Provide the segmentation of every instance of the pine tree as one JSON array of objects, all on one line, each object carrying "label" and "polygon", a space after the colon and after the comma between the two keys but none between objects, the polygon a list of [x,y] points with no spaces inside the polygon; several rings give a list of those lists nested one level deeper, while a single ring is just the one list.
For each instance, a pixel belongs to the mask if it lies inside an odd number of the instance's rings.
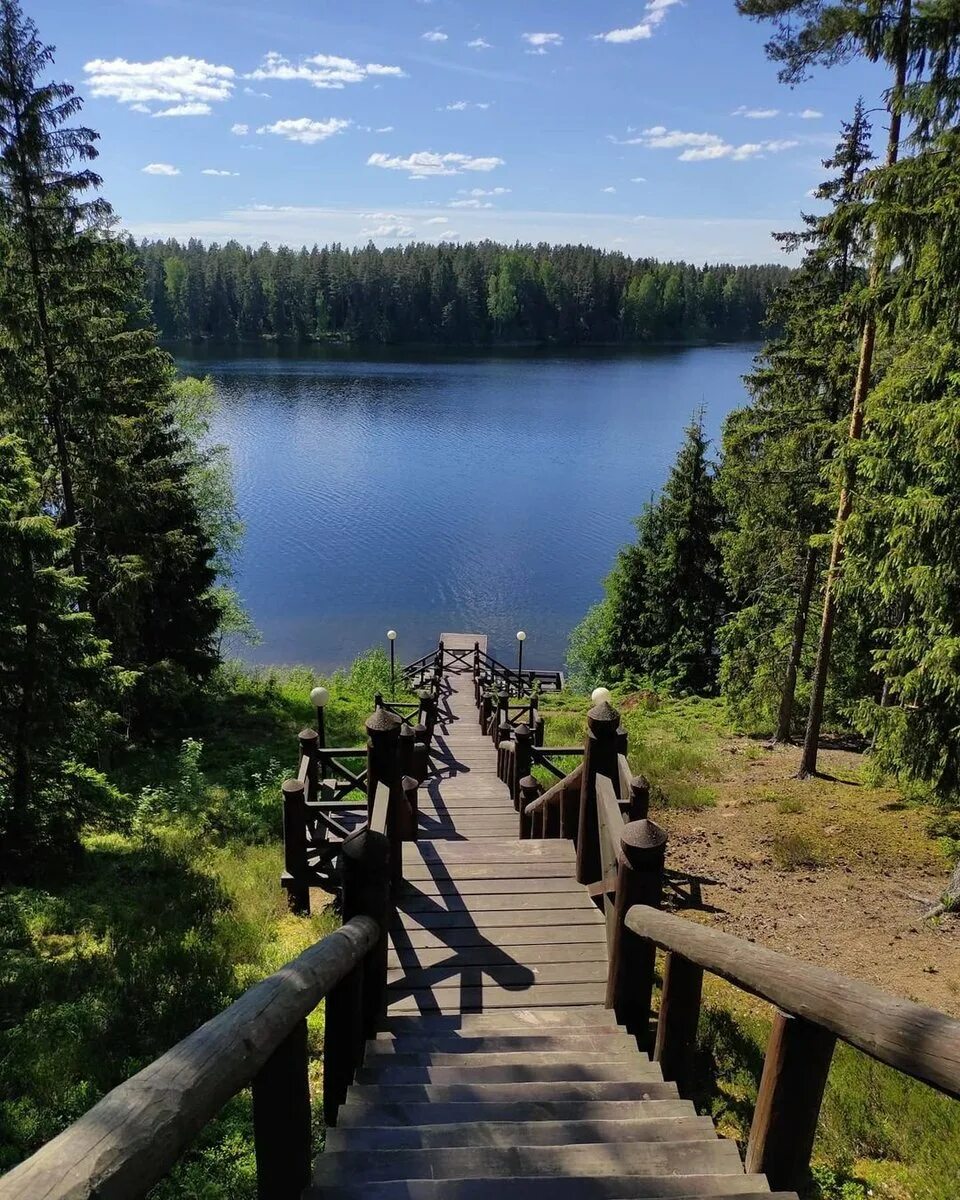
[{"label": "pine tree", "polygon": [[700,415],[688,426],[684,441],[661,495],[648,504],[636,522],[638,534],[636,542],[623,548],[605,585],[605,599],[590,612],[572,636],[570,655],[576,677],[583,682],[608,682],[634,677],[674,691],[708,693],[715,689],[719,658],[717,636],[725,601],[718,544],[723,517],[716,493],[714,471],[708,459],[709,446]]},{"label": "pine tree", "polygon": [[21,441],[10,435],[0,439],[0,761],[0,877],[27,872],[33,863],[73,849],[83,824],[115,815],[120,797],[88,763],[106,729],[105,702],[115,684],[107,644],[95,636],[91,615],[78,610],[83,586],[69,568],[72,531],[57,528],[52,518],[42,512],[42,494]]},{"label": "pine tree", "polygon": [[[102,201],[81,201],[84,191],[100,182],[90,172],[74,168],[93,155],[93,132],[64,126],[80,103],[65,85],[43,83],[37,76],[51,63],[51,49],[40,45],[34,26],[11,0],[3,0],[0,9],[0,233],[4,250],[0,263],[0,411],[7,426],[21,435],[32,463],[42,465],[43,502],[63,526],[74,528],[74,568],[86,581],[85,595],[100,635],[109,640],[117,664],[140,677],[138,689],[128,695],[132,710],[158,712],[157,697],[173,681],[186,686],[206,676],[216,661],[217,608],[212,598],[214,548],[207,538],[189,480],[192,449],[175,423],[172,360],[158,349],[143,307],[143,278],[128,249],[100,227],[109,211]],[[187,285],[195,269],[197,245],[188,249]]]},{"label": "pine tree", "polygon": [[845,124],[835,154],[823,164],[835,174],[818,188],[817,197],[833,204],[825,216],[805,216],[802,232],[776,235],[787,249],[806,248],[804,262],[770,309],[770,322],[779,332],[767,343],[747,383],[753,402],[730,416],[725,426],[721,488],[730,523],[724,538],[724,567],[734,599],[734,615],[724,628],[723,691],[739,717],[759,727],[773,726],[775,741],[791,741],[795,698],[801,667],[809,648],[809,614],[822,558],[822,538],[829,532],[830,515],[821,495],[823,473],[835,456],[842,433],[838,424],[855,379],[857,334],[856,307],[851,298],[862,278],[865,249],[859,188],[869,157],[869,128],[860,101],[850,122]]}]

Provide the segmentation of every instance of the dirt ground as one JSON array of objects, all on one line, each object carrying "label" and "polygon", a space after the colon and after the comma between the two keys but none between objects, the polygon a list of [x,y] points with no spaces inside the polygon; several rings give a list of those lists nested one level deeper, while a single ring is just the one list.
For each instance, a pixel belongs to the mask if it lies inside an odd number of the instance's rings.
[{"label": "dirt ground", "polygon": [[791,746],[769,750],[746,738],[731,738],[723,743],[718,770],[708,781],[717,805],[697,812],[652,809],[651,814],[670,834],[666,865],[677,875],[680,892],[701,907],[704,921],[720,929],[868,981],[907,998],[960,1016],[960,916],[923,920],[924,898],[933,901],[945,885],[948,869],[944,856],[927,831],[928,812],[903,805],[897,793],[858,784],[860,756],[840,749],[822,752],[820,766],[828,778],[801,781],[793,778],[799,752]]}]

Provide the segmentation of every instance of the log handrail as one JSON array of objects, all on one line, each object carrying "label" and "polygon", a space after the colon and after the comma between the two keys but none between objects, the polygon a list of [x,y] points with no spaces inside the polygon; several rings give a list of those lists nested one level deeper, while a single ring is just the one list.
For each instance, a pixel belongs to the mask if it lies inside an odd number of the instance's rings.
[{"label": "log handrail", "polygon": [[377,921],[368,916],[356,916],[269,977],[246,991],[239,999],[135,1075],[108,1093],[88,1112],[0,1180],[1,1200],[91,1200],[95,1197],[132,1200],[141,1197],[167,1173],[188,1148],[196,1135],[236,1093],[252,1083],[312,1010],[361,963],[382,937]]},{"label": "log handrail", "polygon": [[641,938],[678,955],[786,1012],[824,1029],[878,1061],[960,1099],[960,1021],[941,1012],[901,999],[863,982],[653,908],[639,905],[628,910],[626,926]]},{"label": "log handrail", "polygon": [[552,786],[534,801],[525,806],[525,812],[530,816],[553,803],[557,802],[561,799],[564,788],[579,786],[584,765],[580,763],[569,773]]}]

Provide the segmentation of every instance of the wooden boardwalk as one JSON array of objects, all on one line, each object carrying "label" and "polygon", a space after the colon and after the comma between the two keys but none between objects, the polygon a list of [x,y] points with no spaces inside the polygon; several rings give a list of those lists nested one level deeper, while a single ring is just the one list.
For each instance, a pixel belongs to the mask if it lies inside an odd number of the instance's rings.
[{"label": "wooden boardwalk", "polygon": [[[470,671],[453,666],[446,674],[437,741],[442,760],[439,775],[420,791],[420,841],[404,845],[404,888],[391,938],[388,1011],[392,1014],[440,1012],[450,1014],[508,1008],[603,1004],[606,978],[606,945],[604,920],[574,876],[575,854],[569,841],[518,841],[518,817],[506,786],[496,776],[496,749],[479,728]],[[443,634],[444,646],[453,649],[487,643],[482,636]]]}]

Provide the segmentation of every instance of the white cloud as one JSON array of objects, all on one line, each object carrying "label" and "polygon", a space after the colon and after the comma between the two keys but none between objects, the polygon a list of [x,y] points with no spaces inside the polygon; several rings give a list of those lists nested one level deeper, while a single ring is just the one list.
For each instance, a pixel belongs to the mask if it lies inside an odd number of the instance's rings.
[{"label": "white cloud", "polygon": [[361,132],[379,134],[389,133],[394,131],[394,126],[373,127],[368,125],[362,125],[357,127]]},{"label": "white cloud", "polygon": [[383,76],[404,77],[404,71],[399,67],[373,63],[362,64],[351,59],[332,55],[316,54],[295,63],[275,51],[269,51],[260,66],[244,77],[258,80],[273,79],[281,81],[304,81],[319,89],[343,89],[346,85],[361,83],[367,78]]},{"label": "white cloud", "polygon": [[271,98],[270,93],[259,91],[248,86],[243,87],[243,93],[246,95],[258,98]]},{"label": "white cloud", "polygon": [[271,134],[305,144],[314,144],[325,140],[341,132],[351,124],[350,120],[338,118],[329,118],[323,122],[306,117],[292,119],[284,119],[257,128],[257,134]]},{"label": "white cloud", "polygon": [[227,100],[233,91],[235,73],[233,68],[186,56],[168,57],[150,62],[132,62],[122,58],[108,60],[94,59],[84,65],[87,86],[91,95],[98,98],[110,98],[129,106],[156,103],[172,105],[194,102],[209,103]]},{"label": "white cloud", "polygon": [[619,28],[595,35],[593,39],[613,44],[623,44],[650,39],[657,27],[664,21],[670,8],[682,1],[680,0],[648,0],[645,9],[645,15],[642,21],[631,27]]},{"label": "white cloud", "polygon": [[152,111],[148,105],[143,103],[138,102],[130,105],[130,110],[150,115]]},{"label": "white cloud", "polygon": [[797,114],[802,119],[808,120],[811,119],[818,119],[823,117],[823,113],[819,110],[811,108],[805,108]]},{"label": "white cloud", "polygon": [[488,201],[484,202],[477,198],[470,198],[468,199],[454,200],[449,203],[448,207],[462,209],[489,209],[494,207],[492,203]]},{"label": "white cloud", "polygon": [[360,230],[360,235],[370,238],[396,238],[403,239],[412,237],[415,231],[411,226],[405,225],[397,221],[392,222],[385,222],[375,227]]},{"label": "white cloud", "polygon": [[492,48],[491,44],[481,37],[478,37],[466,43],[469,48],[480,50]]},{"label": "white cloud", "polygon": [[521,35],[531,48],[525,53],[539,55],[547,54],[547,48],[555,48],[563,45],[563,36],[555,32],[526,32]]},{"label": "white cloud", "polygon": [[167,163],[149,163],[141,169],[143,173],[160,176],[175,176],[180,174],[179,168]]},{"label": "white cloud", "polygon": [[645,177],[636,176],[638,177],[632,177],[630,181],[634,183],[646,183],[647,181]]},{"label": "white cloud", "polygon": [[461,236],[457,231],[446,231],[440,236],[440,241],[448,241],[459,240]]},{"label": "white cloud", "polygon": [[760,142],[735,145],[714,133],[670,130],[663,126],[656,126],[643,130],[638,136],[627,139],[621,144],[638,144],[653,149],[680,149],[679,160],[687,162],[726,160],[743,161],[770,153],[778,153],[795,147],[799,142],[787,139],[773,139]]},{"label": "white cloud", "polygon": [[510,193],[512,189],[500,186],[489,189],[485,189],[477,187],[470,189],[459,189],[459,194],[474,197],[484,197],[505,195]]},{"label": "white cloud", "polygon": [[739,116],[752,119],[766,119],[773,118],[780,115],[780,110],[776,108],[753,108],[743,105],[741,105],[730,114],[733,116]]},{"label": "white cloud", "polygon": [[617,189],[612,186],[608,186],[602,189],[604,193],[611,194],[615,194]]},{"label": "white cloud", "polygon": [[173,106],[167,109],[153,113],[153,117],[186,117],[210,115],[212,111],[210,105],[204,102],[193,101]]},{"label": "white cloud", "polygon": [[438,107],[437,111],[450,111],[461,112],[473,108],[483,110],[487,110],[491,106],[489,102],[471,102],[460,100],[446,105]]},{"label": "white cloud", "polygon": [[205,168],[200,173],[206,176],[229,177],[238,176],[240,172],[210,168]]},{"label": "white cloud", "polygon": [[230,133],[239,136],[245,136],[249,133],[250,125],[243,123],[234,123],[231,127]]},{"label": "white cloud", "polygon": [[425,32],[421,35],[422,39],[432,43],[440,43],[448,41],[448,35],[440,29],[433,29]]},{"label": "white cloud", "polygon": [[449,219],[442,216],[435,216],[425,220],[424,224],[429,226],[434,225],[443,225],[449,223]]},{"label": "white cloud", "polygon": [[474,157],[460,153],[450,152],[442,155],[431,151],[419,151],[406,157],[396,156],[391,157],[383,153],[375,153],[369,157],[367,165],[386,169],[408,171],[411,177],[421,179],[433,176],[446,176],[459,174],[465,171],[475,171],[488,172],[504,164],[504,160],[498,157]]}]

